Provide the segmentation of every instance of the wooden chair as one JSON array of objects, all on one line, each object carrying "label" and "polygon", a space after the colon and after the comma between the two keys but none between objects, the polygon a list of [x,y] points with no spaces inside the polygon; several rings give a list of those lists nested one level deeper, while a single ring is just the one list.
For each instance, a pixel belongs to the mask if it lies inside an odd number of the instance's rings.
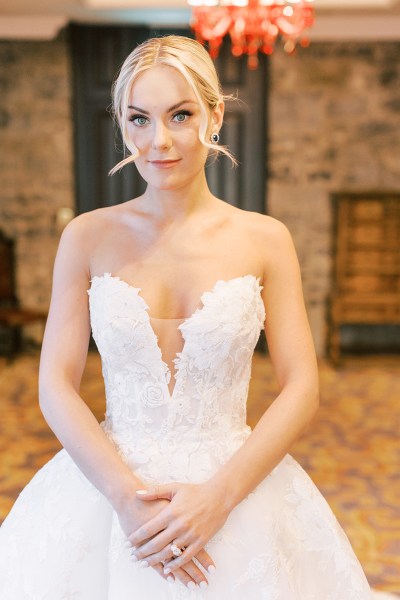
[{"label": "wooden chair", "polygon": [[22,331],[24,326],[34,323],[39,322],[44,324],[47,318],[46,312],[21,307],[16,296],[15,289],[15,264],[14,241],[7,238],[0,230],[0,327],[6,330],[9,338],[7,355],[10,360],[21,350],[22,344]]}]

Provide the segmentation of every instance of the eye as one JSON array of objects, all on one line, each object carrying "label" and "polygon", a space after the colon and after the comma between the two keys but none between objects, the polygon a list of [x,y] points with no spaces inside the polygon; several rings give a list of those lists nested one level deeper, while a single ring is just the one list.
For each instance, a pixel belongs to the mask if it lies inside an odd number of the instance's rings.
[{"label": "eye", "polygon": [[148,120],[146,116],[135,114],[129,118],[129,121],[133,123],[137,126],[141,127],[145,125],[147,125],[146,124]]},{"label": "eye", "polygon": [[186,121],[188,117],[190,117],[192,114],[194,114],[187,110],[183,110],[178,112],[173,115],[173,120],[176,122],[184,122]]}]

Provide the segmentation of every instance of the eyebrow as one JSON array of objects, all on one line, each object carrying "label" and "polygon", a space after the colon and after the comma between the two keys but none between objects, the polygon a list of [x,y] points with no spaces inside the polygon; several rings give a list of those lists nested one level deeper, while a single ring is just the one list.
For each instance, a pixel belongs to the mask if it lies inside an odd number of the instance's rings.
[{"label": "eyebrow", "polygon": [[[178,103],[170,107],[167,111],[167,112],[171,112],[175,110],[185,103],[193,103],[198,104],[193,100],[183,100]],[[128,105],[128,109],[133,109],[144,114],[149,115],[149,111],[147,111],[141,108],[137,107],[133,105]]]}]

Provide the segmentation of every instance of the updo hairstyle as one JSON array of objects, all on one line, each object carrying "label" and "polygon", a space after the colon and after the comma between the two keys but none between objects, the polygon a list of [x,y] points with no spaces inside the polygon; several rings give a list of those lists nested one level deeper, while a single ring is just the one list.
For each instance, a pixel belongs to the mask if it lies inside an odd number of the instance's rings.
[{"label": "updo hairstyle", "polygon": [[205,138],[210,128],[210,117],[212,112],[221,100],[232,99],[222,94],[220,83],[213,62],[208,53],[199,42],[183,36],[169,35],[158,38],[152,38],[137,46],[129,55],[124,62],[118,76],[113,85],[112,92],[113,101],[112,111],[121,131],[124,143],[131,154],[122,160],[112,168],[109,174],[113,174],[138,157],[139,153],[137,148],[129,138],[127,114],[130,95],[133,85],[141,73],[154,66],[165,65],[175,68],[182,74],[192,89],[200,106],[201,116],[199,131],[199,138],[202,143],[213,152],[226,154],[235,165],[236,161],[227,148],[217,144],[213,144]]}]

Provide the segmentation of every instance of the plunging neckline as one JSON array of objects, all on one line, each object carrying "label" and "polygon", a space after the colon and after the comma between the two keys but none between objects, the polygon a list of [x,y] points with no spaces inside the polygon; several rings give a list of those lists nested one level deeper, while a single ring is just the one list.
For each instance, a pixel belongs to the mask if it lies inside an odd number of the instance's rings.
[{"label": "plunging neckline", "polygon": [[[181,333],[183,341],[182,347],[179,352],[175,352],[172,361],[175,366],[175,370],[173,373],[168,364],[163,358],[163,354],[158,337],[151,323],[152,320],[163,322],[180,322],[177,329],[181,330],[195,315],[202,313],[205,307],[204,298],[206,294],[215,294],[219,283],[229,284],[235,281],[244,280],[250,277],[258,284],[260,292],[263,286],[259,283],[261,278],[251,274],[240,275],[229,279],[217,279],[209,290],[205,290],[201,295],[197,306],[193,312],[189,316],[181,318],[163,318],[153,317],[149,312],[149,307],[145,299],[141,293],[142,289],[128,282],[117,275],[112,275],[111,272],[105,272],[100,275],[93,275],[90,281],[91,285],[94,279],[104,280],[107,277],[120,283],[127,289],[136,292],[136,296],[143,304],[147,318],[146,322],[154,338],[155,344],[159,355],[159,359],[164,371],[164,376],[162,381],[165,386],[165,391],[170,402],[172,402],[179,389],[179,374],[181,359],[184,354],[186,345],[186,339],[184,333]],[[169,381],[174,378],[175,382],[171,392],[169,386]]]},{"label": "plunging neckline", "polygon": [[[160,359],[166,372],[167,386],[170,397],[172,400],[177,382],[178,362],[178,358],[182,352],[185,344],[185,339],[179,325],[188,320],[181,318],[155,318],[150,316],[147,311],[147,319],[153,335],[160,355]],[[180,349],[174,349],[170,354],[172,358],[168,362],[166,359],[168,352],[168,347],[166,350],[161,343],[162,339],[172,340],[179,344]],[[172,383],[172,390],[169,388]]]}]

